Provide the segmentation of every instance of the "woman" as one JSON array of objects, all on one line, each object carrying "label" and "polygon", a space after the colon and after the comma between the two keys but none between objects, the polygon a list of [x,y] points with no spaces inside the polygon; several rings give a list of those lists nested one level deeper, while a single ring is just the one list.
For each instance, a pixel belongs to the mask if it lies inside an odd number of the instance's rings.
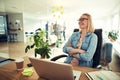
[{"label": "woman", "polygon": [[68,63],[72,65],[76,65],[83,66],[92,67],[93,60],[92,59],[96,49],[97,45],[97,36],[98,35],[94,34],[94,28],[92,24],[91,16],[89,14],[85,13],[83,14],[82,15],[78,21],[79,29],[80,27],[80,32],[74,32],[68,40],[68,42],[64,45],[63,50],[65,53],[69,54],[65,61],[65,63]]}]

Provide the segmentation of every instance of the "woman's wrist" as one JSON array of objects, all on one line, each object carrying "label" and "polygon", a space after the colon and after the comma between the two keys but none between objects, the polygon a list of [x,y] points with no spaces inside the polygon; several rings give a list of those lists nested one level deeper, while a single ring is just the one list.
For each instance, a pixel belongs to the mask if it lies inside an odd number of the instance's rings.
[{"label": "woman's wrist", "polygon": [[75,55],[74,54],[78,53],[78,50],[73,48],[69,50],[69,54]]},{"label": "woman's wrist", "polygon": [[85,50],[79,49],[79,53],[81,54],[85,52]]}]

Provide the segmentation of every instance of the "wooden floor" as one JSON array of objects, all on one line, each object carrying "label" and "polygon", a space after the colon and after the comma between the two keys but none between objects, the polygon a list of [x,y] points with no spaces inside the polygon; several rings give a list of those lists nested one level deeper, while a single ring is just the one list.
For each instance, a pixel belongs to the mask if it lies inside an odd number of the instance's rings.
[{"label": "wooden floor", "polygon": [[8,58],[14,58],[21,57],[34,55],[33,52],[34,54],[34,50],[32,49],[27,53],[25,53],[25,48],[28,43],[20,42],[10,42],[6,43],[0,43],[1,47],[0,45],[0,54],[3,54],[1,55],[0,56],[3,57],[1,56]]},{"label": "wooden floor", "polygon": [[[29,51],[27,52],[29,53],[25,53],[25,48],[27,44],[31,44],[30,43],[18,42],[9,42],[7,43],[0,43],[0,57],[11,58],[15,59],[16,58],[18,57],[31,56],[33,57],[34,55],[34,49],[32,49]],[[110,67],[111,67],[113,71],[119,71],[120,73],[120,57],[117,56],[115,52],[114,51],[112,58],[112,62],[110,63]],[[51,57],[57,56],[55,55],[63,54],[62,49],[62,47],[58,48],[53,48],[52,51],[53,55],[52,53]]]}]

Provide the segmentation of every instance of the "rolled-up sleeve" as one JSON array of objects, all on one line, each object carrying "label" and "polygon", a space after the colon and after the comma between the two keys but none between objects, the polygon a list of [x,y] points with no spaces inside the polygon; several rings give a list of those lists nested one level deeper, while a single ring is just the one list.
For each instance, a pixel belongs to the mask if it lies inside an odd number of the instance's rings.
[{"label": "rolled-up sleeve", "polygon": [[81,54],[77,53],[79,54],[76,54],[76,56],[79,60],[86,61],[91,61],[91,59],[92,59],[94,54],[96,50],[97,44],[98,39],[96,34],[93,34],[90,40],[88,48],[86,52]]}]

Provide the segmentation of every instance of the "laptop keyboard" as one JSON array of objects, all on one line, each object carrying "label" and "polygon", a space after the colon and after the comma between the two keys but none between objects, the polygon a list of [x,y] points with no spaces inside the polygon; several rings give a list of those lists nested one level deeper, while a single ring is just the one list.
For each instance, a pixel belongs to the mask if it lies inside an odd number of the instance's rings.
[{"label": "laptop keyboard", "polygon": [[80,74],[81,76],[81,71],[73,70],[74,80],[79,80]]}]

